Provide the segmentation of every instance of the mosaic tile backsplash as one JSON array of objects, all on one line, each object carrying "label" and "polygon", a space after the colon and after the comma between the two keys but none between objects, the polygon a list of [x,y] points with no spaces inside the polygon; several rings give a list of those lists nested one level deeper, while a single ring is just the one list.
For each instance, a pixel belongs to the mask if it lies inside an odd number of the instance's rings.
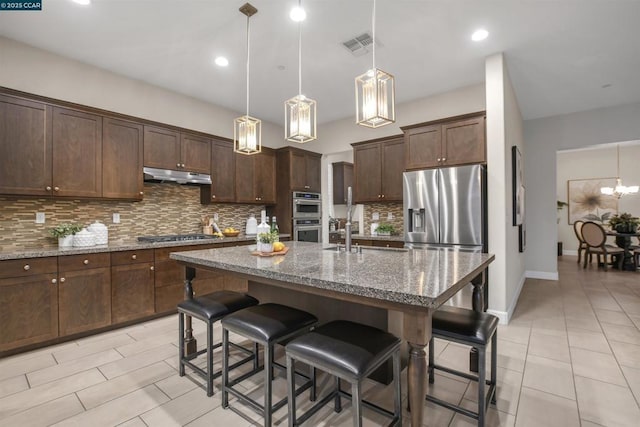
[{"label": "mosaic tile backsplash", "polygon": [[[397,234],[402,236],[404,233],[403,208],[403,204],[401,203],[373,203],[364,205],[364,225],[360,232],[361,234],[370,235],[371,229],[370,225],[374,222],[383,223],[388,223],[394,226]],[[375,221],[372,220],[372,214],[376,212],[379,214],[379,220]],[[393,219],[389,220],[387,218],[389,213],[393,213]]]},{"label": "mosaic tile backsplash", "polygon": [[[104,201],[37,199],[16,199],[0,197],[0,248],[5,250],[38,248],[58,244],[49,234],[50,229],[62,223],[74,222],[86,226],[97,220],[108,226],[110,242],[121,242],[134,241],[139,235],[155,235],[198,233],[202,232],[200,221],[202,216],[218,214],[218,224],[221,228],[233,227],[244,232],[246,220],[252,212],[260,219],[260,211],[265,207],[260,205],[228,204],[214,204],[206,206],[200,204],[200,191],[198,187],[167,183],[144,183],[144,199],[139,202],[113,201]],[[35,224],[35,212],[45,212],[46,224]],[[112,223],[113,213],[119,213],[121,221],[118,225]]]}]

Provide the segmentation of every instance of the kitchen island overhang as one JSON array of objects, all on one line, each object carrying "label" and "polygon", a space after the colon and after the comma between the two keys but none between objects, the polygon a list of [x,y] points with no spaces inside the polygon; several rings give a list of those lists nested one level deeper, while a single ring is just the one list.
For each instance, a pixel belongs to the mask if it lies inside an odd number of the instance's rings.
[{"label": "kitchen island overhang", "polygon": [[[171,253],[170,257],[185,266],[185,298],[193,297],[192,282],[198,269],[202,269],[232,273],[253,282],[354,303],[396,311],[402,314],[402,337],[409,344],[408,379],[408,391],[412,425],[422,425],[427,371],[426,347],[431,337],[431,320],[433,311],[469,283],[473,283],[473,309],[479,311],[483,309],[483,290],[486,268],[495,259],[494,255],[474,252],[463,252],[448,248],[433,248],[425,250],[390,251],[373,249],[357,253],[348,253],[324,249],[321,244],[301,242],[288,242],[289,250],[286,255],[267,257],[253,256],[248,247],[240,247]],[[195,342],[191,336],[191,326],[189,318],[186,326],[188,339],[195,348]],[[472,280],[479,276],[483,280]]]}]

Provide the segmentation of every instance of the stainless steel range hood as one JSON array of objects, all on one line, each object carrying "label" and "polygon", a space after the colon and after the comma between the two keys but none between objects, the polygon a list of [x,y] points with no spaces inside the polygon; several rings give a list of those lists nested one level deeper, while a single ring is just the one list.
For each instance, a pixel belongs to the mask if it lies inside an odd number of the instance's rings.
[{"label": "stainless steel range hood", "polygon": [[179,171],[144,167],[143,170],[144,176],[144,180],[150,182],[172,182],[181,184],[202,185],[209,185],[212,183],[210,175],[185,171]]}]

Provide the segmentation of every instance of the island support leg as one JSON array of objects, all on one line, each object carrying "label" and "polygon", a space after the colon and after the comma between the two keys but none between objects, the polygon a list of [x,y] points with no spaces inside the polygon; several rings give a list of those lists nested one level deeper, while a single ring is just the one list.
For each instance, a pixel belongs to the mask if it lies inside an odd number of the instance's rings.
[{"label": "island support leg", "polygon": [[[192,320],[192,316],[186,316],[185,325],[185,339],[184,341],[185,355],[190,355],[197,352],[197,341],[193,335]],[[194,295],[193,292],[192,281],[195,277],[196,273],[195,269],[191,267],[186,267],[185,270],[184,292],[184,296],[185,300],[192,299]]]},{"label": "island support leg", "polygon": [[[473,286],[472,303],[472,309],[477,312],[484,312],[484,289],[486,278],[486,273],[484,270],[481,274],[472,281]],[[470,351],[470,357],[469,368],[471,372],[478,373],[478,364],[479,356],[477,348],[473,347]]]},{"label": "island support leg", "polygon": [[409,345],[409,355],[407,376],[408,390],[408,408],[411,413],[411,426],[422,426],[424,415],[424,405],[426,393],[427,381],[427,354],[425,349],[431,337],[431,311],[426,312],[406,313],[404,315],[403,334]]}]

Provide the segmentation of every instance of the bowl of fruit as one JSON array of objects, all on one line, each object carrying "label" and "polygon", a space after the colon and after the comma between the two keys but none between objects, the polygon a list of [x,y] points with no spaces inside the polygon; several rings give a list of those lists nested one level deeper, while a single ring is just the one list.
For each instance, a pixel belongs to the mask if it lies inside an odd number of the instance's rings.
[{"label": "bowl of fruit", "polygon": [[222,233],[227,237],[236,237],[239,235],[240,231],[235,229],[232,227],[227,227],[222,230]]}]

